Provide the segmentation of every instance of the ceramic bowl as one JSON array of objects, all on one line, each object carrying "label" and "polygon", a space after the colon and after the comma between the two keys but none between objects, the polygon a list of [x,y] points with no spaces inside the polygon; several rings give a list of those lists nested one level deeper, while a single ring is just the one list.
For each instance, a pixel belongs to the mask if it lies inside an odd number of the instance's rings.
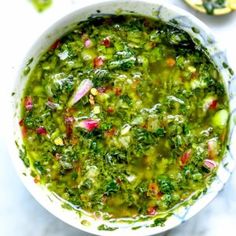
[{"label": "ceramic bowl", "polygon": [[[41,205],[54,215],[63,221],[79,229],[99,235],[111,235],[110,231],[103,230],[99,230],[99,226],[103,224],[114,229],[112,235],[129,235],[142,236],[160,233],[175,227],[190,218],[206,206],[217,194],[223,187],[230,175],[235,164],[236,148],[236,144],[232,143],[236,141],[236,132],[234,122],[236,111],[236,78],[232,76],[232,72],[228,65],[224,52],[219,48],[216,40],[212,35],[207,27],[199,20],[190,14],[174,6],[161,1],[151,0],[98,0],[96,3],[75,9],[67,15],[63,17],[49,27],[47,31],[40,35],[29,51],[19,71],[15,84],[11,98],[11,114],[9,132],[9,149],[14,164],[21,179],[29,191]],[[28,78],[23,72],[25,68],[32,69],[37,62],[39,57],[54,42],[63,35],[69,31],[79,22],[86,19],[92,15],[111,14],[116,14],[117,11],[129,14],[139,14],[156,18],[169,23],[188,32],[195,41],[201,44],[220,71],[225,83],[230,102],[230,129],[226,153],[222,162],[220,165],[215,179],[205,194],[201,196],[189,206],[181,207],[172,214],[167,220],[163,226],[151,227],[153,220],[143,221],[138,221],[131,224],[127,222],[112,222],[100,219],[95,219],[90,217],[84,213],[78,214],[61,206],[62,201],[57,198],[44,187],[34,183],[33,179],[30,174],[30,170],[26,168],[19,156],[19,150],[22,144],[21,131],[19,126],[20,112],[20,99],[24,88]]]}]

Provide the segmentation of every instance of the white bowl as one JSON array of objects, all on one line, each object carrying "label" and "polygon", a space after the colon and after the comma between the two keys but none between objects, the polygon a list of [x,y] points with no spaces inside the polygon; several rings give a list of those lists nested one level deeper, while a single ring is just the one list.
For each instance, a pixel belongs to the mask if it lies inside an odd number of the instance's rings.
[{"label": "white bowl", "polygon": [[[214,37],[209,33],[210,31],[202,22],[190,14],[176,7],[160,1],[152,0],[125,0],[121,1],[117,0],[100,0],[95,4],[89,5],[82,8],[75,9],[74,11],[63,17],[51,26],[38,39],[28,53],[18,73],[13,91],[11,110],[11,124],[9,128],[9,149],[13,162],[20,177],[26,187],[40,204],[54,215],[65,222],[79,229],[99,235],[111,235],[111,232],[98,230],[98,225],[105,224],[111,227],[117,227],[117,230],[112,231],[112,235],[136,235],[149,235],[163,232],[176,226],[187,220],[206,206],[217,194],[223,187],[233,169],[235,164],[236,144],[232,142],[236,140],[236,132],[233,118],[236,113],[236,78],[231,75],[229,69],[222,63],[227,63],[224,52],[219,48]],[[115,14],[118,10],[127,13],[133,13],[154,17],[173,24],[189,33],[194,40],[199,42],[206,50],[222,74],[229,97],[230,101],[230,129],[228,143],[228,148],[223,160],[219,167],[216,177],[206,193],[198,198],[191,206],[181,207],[171,216],[168,219],[163,226],[150,227],[152,220],[130,223],[114,223],[100,219],[92,219],[84,213],[80,216],[73,211],[65,209],[61,207],[61,201],[57,198],[43,186],[34,183],[33,179],[30,175],[30,171],[24,165],[22,161],[19,157],[19,152],[16,141],[20,147],[22,145],[21,132],[18,124],[20,113],[20,101],[22,93],[28,78],[22,72],[26,66],[30,58],[35,58],[29,66],[33,68],[40,56],[50,45],[67,32],[75,25],[79,22],[86,19],[93,14]],[[141,227],[133,231],[132,227]]]}]

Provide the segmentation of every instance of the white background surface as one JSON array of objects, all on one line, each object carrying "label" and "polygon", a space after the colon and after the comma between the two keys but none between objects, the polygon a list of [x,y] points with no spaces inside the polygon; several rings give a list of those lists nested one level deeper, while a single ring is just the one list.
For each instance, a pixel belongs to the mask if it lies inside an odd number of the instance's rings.
[{"label": "white background surface", "polygon": [[[7,151],[5,136],[7,132],[7,123],[6,116],[9,105],[9,97],[10,89],[14,80],[14,71],[33,42],[43,30],[61,15],[63,15],[72,8],[83,4],[84,0],[54,0],[54,4],[52,8],[42,14],[38,14],[31,5],[28,0],[0,0],[0,78],[1,82],[0,87],[0,236],[76,236],[87,236],[89,235],[69,226],[57,219],[40,206],[27,191],[22,184],[16,174]],[[235,231],[236,219],[236,173],[234,173],[222,192],[218,196],[209,206],[189,221],[177,228],[164,234],[166,236],[226,236],[236,235]],[[227,16],[219,17],[206,16],[192,10],[185,5],[182,0],[167,0],[191,12],[207,24],[212,30],[223,45],[227,50],[229,59],[233,68],[236,69],[236,12]],[[96,2],[96,0],[86,0],[86,2]]]}]

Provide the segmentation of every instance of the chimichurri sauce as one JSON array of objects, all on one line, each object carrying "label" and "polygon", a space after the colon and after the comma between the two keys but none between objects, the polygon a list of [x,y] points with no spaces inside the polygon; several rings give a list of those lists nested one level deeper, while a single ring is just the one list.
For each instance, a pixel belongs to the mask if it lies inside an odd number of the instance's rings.
[{"label": "chimichurri sauce", "polygon": [[227,135],[228,113],[228,100],[222,80],[214,65],[185,32],[160,21],[139,16],[122,16],[92,18],[77,25],[72,31],[56,41],[41,58],[31,73],[22,98],[21,117],[20,121],[26,154],[36,183],[42,184],[75,207],[91,213],[99,213],[108,218],[147,216],[154,216],[171,210],[178,205],[199,194],[210,184],[225,150]]}]

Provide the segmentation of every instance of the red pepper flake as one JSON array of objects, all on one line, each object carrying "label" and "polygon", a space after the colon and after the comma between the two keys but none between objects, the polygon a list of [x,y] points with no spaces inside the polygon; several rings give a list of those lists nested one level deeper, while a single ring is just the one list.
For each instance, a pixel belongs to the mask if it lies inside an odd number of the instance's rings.
[{"label": "red pepper flake", "polygon": [[109,37],[107,37],[103,39],[101,43],[106,47],[108,48],[109,46],[110,48],[111,42]]},{"label": "red pepper flake", "polygon": [[148,127],[147,123],[143,124],[142,127],[143,129],[147,129]]},{"label": "red pepper flake", "polygon": [[25,125],[24,124],[21,128],[22,137],[25,138],[27,135],[27,129]]},{"label": "red pepper flake", "polygon": [[160,199],[163,195],[163,193],[162,192],[158,192],[157,197],[157,199]]},{"label": "red pepper flake", "polygon": [[212,100],[210,104],[209,105],[209,109],[213,109],[212,110],[216,109],[217,105],[218,105],[218,101],[216,100]]},{"label": "red pepper flake", "polygon": [[46,129],[43,127],[38,127],[36,130],[37,134],[42,135],[46,135],[47,133]]},{"label": "red pepper flake", "polygon": [[158,185],[155,183],[150,183],[148,189],[150,190],[153,195],[157,195],[159,191]]},{"label": "red pepper flake", "polygon": [[114,112],[114,108],[110,107],[108,107],[107,112],[109,113],[113,113]]},{"label": "red pepper flake", "polygon": [[181,166],[185,166],[187,163],[190,157],[192,151],[190,150],[187,151],[182,155],[180,159],[181,162]]},{"label": "red pepper flake", "polygon": [[19,125],[22,127],[24,124],[24,119],[22,119],[19,121]]},{"label": "red pepper flake", "polygon": [[24,103],[25,109],[29,111],[32,110],[33,106],[32,96],[31,98],[31,96],[27,96],[26,98],[25,96]]},{"label": "red pepper flake", "polygon": [[60,39],[56,40],[51,46],[50,49],[53,50],[57,49],[60,45],[61,43]]},{"label": "red pepper flake", "polygon": [[116,129],[114,127],[104,133],[105,137],[114,137],[112,136],[116,135]]},{"label": "red pepper flake", "polygon": [[100,56],[95,58],[94,58],[93,62],[94,66],[94,68],[98,68],[102,66],[104,63],[104,59]]},{"label": "red pepper flake", "polygon": [[73,125],[75,120],[73,116],[65,116],[64,120],[65,122],[66,129],[66,133],[68,137],[71,137],[73,132]]},{"label": "red pepper flake", "polygon": [[149,208],[148,206],[147,213],[149,215],[156,215],[157,214],[156,207],[154,207],[150,206]]},{"label": "red pepper flake", "polygon": [[116,181],[117,184],[120,185],[122,184],[122,180],[119,178],[117,178]]},{"label": "red pepper flake", "polygon": [[122,91],[123,90],[119,87],[116,87],[115,90],[115,94],[116,96],[120,96]]}]

